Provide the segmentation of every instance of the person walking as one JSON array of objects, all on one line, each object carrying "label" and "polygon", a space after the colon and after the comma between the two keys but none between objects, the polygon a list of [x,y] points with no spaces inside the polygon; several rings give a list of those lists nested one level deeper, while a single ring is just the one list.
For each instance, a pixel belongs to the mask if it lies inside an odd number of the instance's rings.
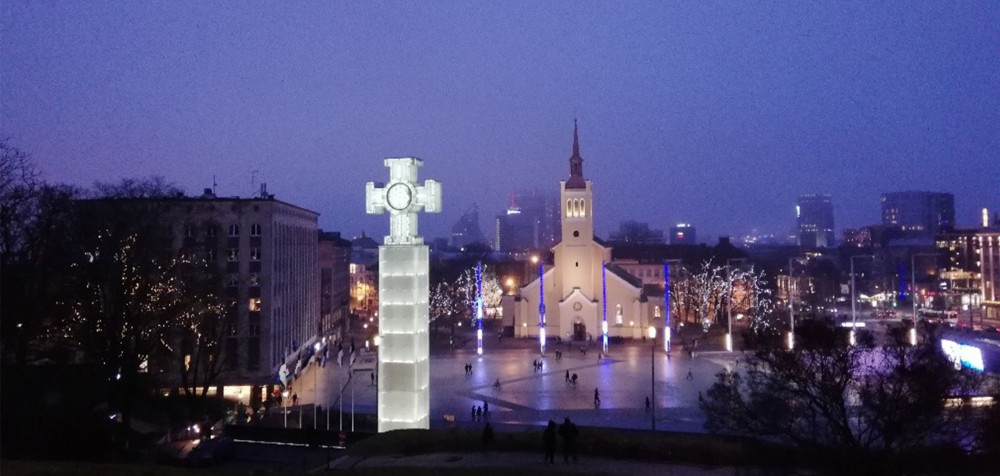
[{"label": "person walking", "polygon": [[474,423],[476,420],[476,407],[474,404],[471,408],[471,419]]},{"label": "person walking", "polygon": [[484,417],[488,422],[489,418],[489,405],[487,401],[484,401],[483,410],[483,415]]},{"label": "person walking", "polygon": [[483,412],[482,407],[478,407],[477,405],[476,410],[476,421],[482,421],[482,416]]},{"label": "person walking", "polygon": [[576,425],[572,423],[568,417],[565,417],[564,423],[559,427],[558,432],[559,436],[563,438],[563,446],[564,462],[568,463],[570,455],[572,455],[574,462],[577,461],[576,444],[575,442],[578,435],[578,431]]},{"label": "person walking", "polygon": [[490,445],[494,439],[494,432],[491,425],[488,421],[483,429],[482,438],[482,442],[484,449],[488,449]]},{"label": "person walking", "polygon": [[650,411],[651,407],[651,403],[649,398],[648,395],[645,399],[645,408],[647,413]]},{"label": "person walking", "polygon": [[374,371],[371,371],[370,374],[371,386],[374,386],[375,384],[375,376]]},{"label": "person walking", "polygon": [[554,421],[549,420],[548,425],[543,433],[543,441],[545,453],[545,463],[554,464],[554,459],[556,443],[557,427]]},{"label": "person walking", "polygon": [[594,397],[594,404],[597,408],[600,404],[599,390],[595,386]]},{"label": "person walking", "polygon": [[568,369],[567,368],[565,375],[565,379],[566,383],[569,383],[570,377],[570,373]]}]

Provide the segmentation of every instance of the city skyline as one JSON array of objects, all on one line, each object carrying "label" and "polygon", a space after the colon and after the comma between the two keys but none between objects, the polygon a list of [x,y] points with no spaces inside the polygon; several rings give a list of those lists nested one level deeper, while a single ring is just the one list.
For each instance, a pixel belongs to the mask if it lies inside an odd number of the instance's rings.
[{"label": "city skyline", "polygon": [[[510,193],[526,187],[553,195],[569,174],[573,118],[579,118],[584,176],[594,182],[596,233],[605,237],[627,219],[665,230],[680,221],[695,225],[701,239],[721,234],[739,237],[754,228],[781,236],[795,227],[794,204],[801,194],[831,194],[837,231],[880,223],[880,195],[909,190],[954,193],[957,225],[976,226],[981,208],[1000,209],[1000,65],[1000,5],[915,3],[904,8],[846,5],[832,10],[819,5],[547,4],[471,5],[456,3],[365,6],[319,4],[228,9],[196,4],[76,6],[7,2],[0,8],[5,34],[0,40],[0,134],[33,156],[47,181],[88,186],[95,182],[160,175],[194,195],[217,182],[219,196],[249,196],[263,182],[278,199],[320,212],[320,227],[379,237],[387,232],[384,222],[364,214],[364,182],[381,179],[384,157],[414,155],[426,161],[421,176],[443,182],[443,213],[420,223],[423,236],[445,238],[454,222],[475,202],[487,219],[505,209]],[[490,235],[490,222],[481,218],[480,227]]]}]

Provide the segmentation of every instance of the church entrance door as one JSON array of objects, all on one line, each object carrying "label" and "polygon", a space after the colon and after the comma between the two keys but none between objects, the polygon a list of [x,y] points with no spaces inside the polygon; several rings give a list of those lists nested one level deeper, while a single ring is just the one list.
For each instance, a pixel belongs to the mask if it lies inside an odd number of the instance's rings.
[{"label": "church entrance door", "polygon": [[579,321],[574,323],[573,330],[573,341],[579,341],[586,340],[587,336],[585,324]]}]

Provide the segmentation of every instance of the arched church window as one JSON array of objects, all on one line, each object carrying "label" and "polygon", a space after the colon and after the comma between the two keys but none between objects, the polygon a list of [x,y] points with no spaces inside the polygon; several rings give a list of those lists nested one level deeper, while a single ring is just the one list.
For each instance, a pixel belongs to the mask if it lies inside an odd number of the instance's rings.
[{"label": "arched church window", "polygon": [[566,205],[566,216],[568,217],[573,217],[572,200],[568,199]]},{"label": "arched church window", "polygon": [[615,320],[616,324],[620,326],[623,325],[623,315],[622,308],[621,304],[617,304],[619,305],[616,305],[616,316]]},{"label": "arched church window", "polygon": [[579,199],[580,215],[582,217],[586,217],[586,209],[585,202],[583,199]]},{"label": "arched church window", "polygon": [[660,308],[659,306],[655,306],[654,309],[654,316],[655,318],[659,318],[661,317],[661,313]]}]

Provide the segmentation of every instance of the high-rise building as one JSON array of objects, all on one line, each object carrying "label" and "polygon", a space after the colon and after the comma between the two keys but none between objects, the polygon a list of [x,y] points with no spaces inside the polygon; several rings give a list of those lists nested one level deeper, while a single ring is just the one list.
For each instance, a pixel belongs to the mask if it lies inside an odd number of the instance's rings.
[{"label": "high-rise building", "polygon": [[456,247],[462,247],[477,243],[487,243],[482,233],[479,223],[478,205],[473,204],[460,218],[452,228],[451,246]]},{"label": "high-rise building", "polygon": [[904,192],[886,193],[881,196],[882,225],[897,225],[909,237],[932,237],[938,233],[942,227],[955,227],[955,219],[954,196],[949,193],[942,193],[911,191]]},{"label": "high-rise building", "polygon": [[614,244],[664,244],[663,230],[650,229],[648,223],[632,221],[626,221],[620,223],[618,232],[612,232],[608,240]]},{"label": "high-rise building", "polygon": [[696,230],[693,225],[685,223],[679,223],[675,226],[670,228],[670,244],[696,244]]},{"label": "high-rise building", "polygon": [[818,194],[801,195],[797,201],[796,214],[798,233],[798,246],[814,248],[818,247],[822,248],[834,246],[834,218],[832,201],[830,195]]},{"label": "high-rise building", "polygon": [[536,249],[549,249],[559,241],[559,222],[558,201],[553,197],[548,197],[536,191],[512,194],[510,207],[503,213],[496,216],[495,226],[494,249],[506,252],[515,252]]}]

